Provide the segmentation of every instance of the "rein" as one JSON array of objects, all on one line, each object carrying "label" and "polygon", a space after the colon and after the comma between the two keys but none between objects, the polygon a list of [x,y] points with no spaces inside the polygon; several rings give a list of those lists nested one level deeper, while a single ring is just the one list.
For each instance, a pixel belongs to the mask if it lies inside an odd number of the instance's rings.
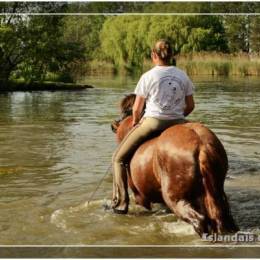
[{"label": "rein", "polygon": [[88,200],[87,201],[87,205],[89,205],[92,201],[97,191],[101,185],[108,173],[112,167],[112,164],[110,164],[102,178],[100,180],[95,189],[90,195]]}]

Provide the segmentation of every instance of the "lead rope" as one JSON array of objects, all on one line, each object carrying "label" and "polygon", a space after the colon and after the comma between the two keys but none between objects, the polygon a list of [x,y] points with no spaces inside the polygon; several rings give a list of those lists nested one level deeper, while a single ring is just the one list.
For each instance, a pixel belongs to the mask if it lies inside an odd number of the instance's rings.
[{"label": "lead rope", "polygon": [[92,192],[88,200],[87,201],[87,207],[90,203],[90,201],[91,203],[97,191],[101,185],[107,175],[111,168],[112,166],[112,162],[107,169],[105,173],[101,179],[100,180],[94,191]]}]

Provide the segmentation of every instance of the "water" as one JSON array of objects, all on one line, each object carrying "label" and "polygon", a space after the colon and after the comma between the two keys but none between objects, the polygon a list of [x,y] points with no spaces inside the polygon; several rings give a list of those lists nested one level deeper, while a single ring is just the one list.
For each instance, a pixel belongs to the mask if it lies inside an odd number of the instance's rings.
[{"label": "water", "polygon": [[[138,79],[124,78],[89,78],[87,82],[97,87],[86,91],[64,92],[45,92],[0,94],[0,217],[0,244],[5,245],[168,245],[198,245],[206,243],[197,236],[189,225],[178,220],[157,204],[151,213],[131,202],[129,215],[125,216],[114,215],[105,211],[102,206],[111,197],[112,177],[108,174],[95,196],[94,200],[90,205],[86,203],[105,173],[110,163],[112,153],[116,146],[114,134],[110,131],[110,122],[118,116],[117,106],[123,95],[133,90]],[[194,78],[196,89],[196,109],[189,119],[201,121],[212,129],[223,143],[228,153],[230,168],[228,173],[229,177],[226,181],[225,188],[230,200],[233,214],[241,230],[260,234],[260,159],[260,78],[222,79]]]}]

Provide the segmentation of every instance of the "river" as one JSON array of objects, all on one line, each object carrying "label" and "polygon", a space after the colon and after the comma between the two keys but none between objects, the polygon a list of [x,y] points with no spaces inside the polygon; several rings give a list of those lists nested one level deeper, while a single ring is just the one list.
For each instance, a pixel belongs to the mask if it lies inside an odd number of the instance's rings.
[{"label": "river", "polygon": [[[95,85],[94,89],[71,92],[19,92],[0,94],[0,218],[0,244],[5,245],[184,245],[203,245],[208,243],[200,239],[189,225],[180,221],[173,215],[167,213],[156,204],[151,213],[131,202],[128,216],[118,216],[104,210],[103,205],[111,198],[112,176],[108,173],[90,204],[86,203],[109,167],[112,153],[116,146],[115,137],[110,128],[110,122],[118,116],[118,104],[123,95],[132,92],[138,79],[125,77],[111,78],[89,77],[84,83]],[[201,77],[193,79],[196,89],[195,95],[196,109],[189,118],[200,121],[212,129],[223,143],[227,151],[230,167],[225,185],[225,189],[229,198],[233,215],[241,230],[260,234],[260,125],[260,78],[215,78]]]}]

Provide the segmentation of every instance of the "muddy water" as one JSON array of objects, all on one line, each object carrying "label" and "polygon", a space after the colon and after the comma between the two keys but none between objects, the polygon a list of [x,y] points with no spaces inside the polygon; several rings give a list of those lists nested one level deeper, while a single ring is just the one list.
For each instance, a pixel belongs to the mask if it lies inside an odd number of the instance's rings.
[{"label": "muddy water", "polygon": [[[5,245],[151,245],[205,244],[194,232],[190,226],[178,220],[157,204],[151,213],[131,203],[129,216],[117,216],[105,211],[102,206],[111,196],[112,177],[109,172],[95,196],[92,203],[88,205],[86,202],[104,175],[110,163],[111,155],[116,146],[113,134],[110,129],[110,121],[117,117],[117,104],[123,95],[132,91],[138,79],[121,78],[109,79],[88,78],[88,83],[97,87],[86,91],[64,92],[45,92],[0,94],[0,244]],[[229,174],[225,187],[230,200],[234,216],[242,230],[260,234],[260,127],[260,78],[236,79],[222,79],[195,78],[196,92],[195,97],[197,105],[190,119],[202,121],[214,131],[223,143],[227,151],[230,165]]]}]

